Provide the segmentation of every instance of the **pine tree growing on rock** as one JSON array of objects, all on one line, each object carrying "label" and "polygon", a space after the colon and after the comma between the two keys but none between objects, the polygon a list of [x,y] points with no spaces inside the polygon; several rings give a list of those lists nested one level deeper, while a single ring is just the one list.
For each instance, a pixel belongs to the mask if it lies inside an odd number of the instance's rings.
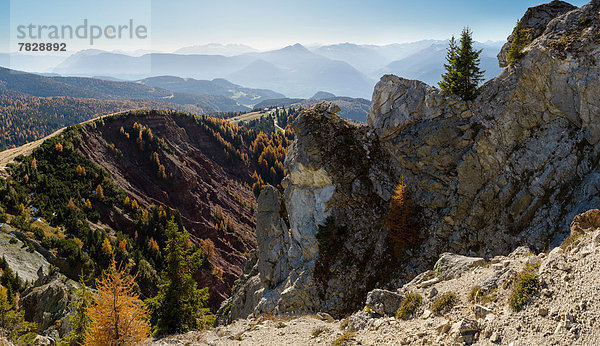
[{"label": "pine tree growing on rock", "polygon": [[155,328],[155,333],[160,335],[169,333],[182,332],[203,328],[210,325],[214,322],[214,317],[205,306],[209,297],[207,288],[198,289],[196,281],[192,278],[192,273],[202,265],[203,261],[201,252],[192,248],[189,241],[189,234],[184,230],[180,231],[174,218],[169,221],[165,232],[167,237],[165,252],[166,271],[162,274],[164,283],[160,286],[158,295],[150,300],[149,304],[153,314],[153,324]]},{"label": "pine tree growing on rock", "polygon": [[483,79],[484,72],[479,67],[481,50],[475,50],[473,47],[472,33],[469,28],[464,28],[461,34],[460,46],[457,46],[453,37],[449,45],[447,56],[447,64],[445,64],[446,72],[442,76],[442,80],[438,85],[443,90],[459,96],[464,100],[471,100],[476,97],[478,85]]}]

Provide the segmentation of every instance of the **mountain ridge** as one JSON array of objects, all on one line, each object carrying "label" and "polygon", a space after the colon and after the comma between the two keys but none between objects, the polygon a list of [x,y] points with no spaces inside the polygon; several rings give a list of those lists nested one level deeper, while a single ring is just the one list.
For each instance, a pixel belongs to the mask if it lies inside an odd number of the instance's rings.
[{"label": "mountain ridge", "polygon": [[[560,244],[569,223],[575,215],[598,206],[600,199],[596,193],[598,184],[597,145],[600,135],[596,120],[600,108],[594,93],[600,82],[598,68],[596,50],[600,44],[595,30],[600,26],[596,13],[600,8],[600,2],[595,0],[580,8],[557,2],[532,8],[534,21],[523,20],[525,29],[532,23],[542,23],[545,29],[532,36],[522,58],[509,66],[496,78],[484,84],[475,101],[465,101],[418,81],[387,75],[376,85],[366,127],[354,127],[338,117],[339,108],[329,103],[322,103],[304,112],[292,125],[297,137],[286,158],[283,194],[272,188],[264,189],[259,198],[257,232],[259,247],[231,298],[222,305],[220,313],[222,324],[234,319],[271,313],[326,312],[337,318],[362,308],[368,293],[374,289],[397,289],[417,274],[427,271],[444,251],[489,258],[509,253],[518,246],[527,245],[537,252]],[[413,211],[404,216],[404,223],[396,227],[385,222],[393,215],[394,202],[408,200]],[[559,4],[553,16],[544,16],[548,8]]]}]

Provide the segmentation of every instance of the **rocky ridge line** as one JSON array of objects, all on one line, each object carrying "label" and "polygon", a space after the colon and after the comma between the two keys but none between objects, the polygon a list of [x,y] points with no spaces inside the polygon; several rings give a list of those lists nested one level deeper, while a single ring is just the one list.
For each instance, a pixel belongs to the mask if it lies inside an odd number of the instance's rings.
[{"label": "rocky ridge line", "polygon": [[[598,166],[600,131],[600,103],[596,95],[599,89],[600,1],[594,0],[587,5],[568,12],[556,11],[557,17],[548,21],[546,6],[529,9],[529,18],[544,17],[545,30],[526,47],[524,57],[504,70],[501,75],[483,86],[477,99],[471,102],[459,100],[423,83],[387,75],[376,85],[367,127],[354,127],[344,123],[327,104],[322,104],[303,114],[294,125],[298,138],[288,152],[285,169],[289,173],[281,200],[276,191],[264,190],[259,200],[258,252],[237,284],[232,297],[221,306],[220,322],[267,313],[291,313],[325,311],[337,316],[359,309],[368,292],[375,288],[395,289],[432,265],[443,251],[487,258],[509,253],[518,246],[526,245],[537,251],[559,245],[569,220],[600,203],[600,170]],[[400,251],[391,247],[387,239],[388,231],[383,225],[392,189],[402,178],[422,221],[420,246]],[[339,245],[332,254],[318,248],[315,236],[328,217],[332,218]],[[324,271],[318,260],[324,253],[329,257]],[[541,9],[545,16],[535,15]]]}]

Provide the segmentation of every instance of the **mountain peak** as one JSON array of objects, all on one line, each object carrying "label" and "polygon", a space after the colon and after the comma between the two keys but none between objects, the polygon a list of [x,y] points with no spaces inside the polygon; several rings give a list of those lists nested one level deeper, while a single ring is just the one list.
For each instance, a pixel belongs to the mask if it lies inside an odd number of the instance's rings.
[{"label": "mountain peak", "polygon": [[296,44],[285,47],[280,50],[280,51],[295,52],[306,52],[310,53],[310,51],[300,43],[296,43]]}]

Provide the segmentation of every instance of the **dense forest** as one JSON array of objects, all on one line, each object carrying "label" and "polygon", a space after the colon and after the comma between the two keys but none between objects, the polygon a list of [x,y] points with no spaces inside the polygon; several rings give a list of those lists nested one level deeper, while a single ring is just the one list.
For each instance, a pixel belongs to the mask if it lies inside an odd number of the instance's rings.
[{"label": "dense forest", "polygon": [[[162,101],[145,100],[135,101],[104,100],[64,97],[35,97],[23,95],[4,94],[0,95],[0,150],[20,145],[43,138],[61,128],[86,121],[102,115],[135,109],[148,108],[164,108],[181,110],[183,106],[169,104]],[[199,109],[188,109],[192,112],[201,110]]]}]

